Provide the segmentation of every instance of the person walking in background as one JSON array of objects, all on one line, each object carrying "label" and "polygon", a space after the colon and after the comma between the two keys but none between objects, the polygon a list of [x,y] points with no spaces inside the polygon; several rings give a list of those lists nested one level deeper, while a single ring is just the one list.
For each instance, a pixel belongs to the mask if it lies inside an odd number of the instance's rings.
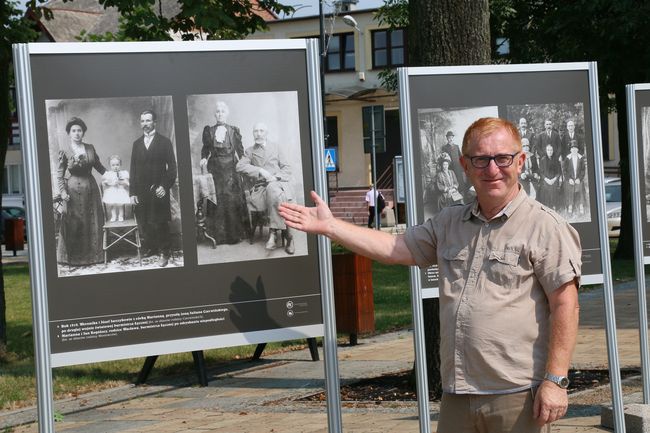
[{"label": "person walking in background", "polygon": [[381,227],[381,214],[385,205],[385,200],[382,194],[374,188],[374,185],[371,185],[369,191],[367,191],[365,197],[365,201],[367,206],[368,218],[367,227],[372,229],[375,218],[375,213],[377,216],[377,222],[376,227],[379,228]]},{"label": "person walking in background", "polygon": [[171,220],[170,190],[176,181],[177,175],[176,160],[171,140],[156,131],[156,114],[151,110],[145,110],[140,115],[140,124],[144,134],[133,142],[131,160],[131,201],[136,205],[136,212],[138,223],[142,228],[145,250],[145,256],[160,255],[159,266],[164,267],[168,265],[171,251],[171,237],[169,224]]},{"label": "person walking in background", "polygon": [[288,225],[305,232],[324,235],[354,252],[384,263],[418,266],[423,269],[436,263],[440,268],[440,366],[443,390],[438,425],[438,433],[465,433],[540,432],[544,426],[564,416],[568,407],[567,376],[578,328],[578,289],[581,273],[581,249],[579,235],[561,216],[527,196],[518,180],[526,159],[518,131],[512,123],[500,118],[480,118],[470,126],[464,135],[461,162],[465,173],[476,191],[476,200],[465,205],[447,207],[421,225],[409,227],[404,234],[394,235],[357,226],[335,218],[324,201],[315,193],[310,194],[316,206],[311,208],[289,203],[281,204],[280,211]]}]

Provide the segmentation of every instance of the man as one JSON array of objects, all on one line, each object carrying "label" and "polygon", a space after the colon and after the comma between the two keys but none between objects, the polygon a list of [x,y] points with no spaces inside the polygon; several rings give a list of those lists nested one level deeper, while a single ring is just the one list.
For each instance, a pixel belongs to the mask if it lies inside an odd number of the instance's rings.
[{"label": "man", "polygon": [[577,232],[558,215],[527,196],[517,181],[526,160],[516,127],[500,118],[482,118],[473,123],[466,132],[463,142],[461,164],[477,194],[477,200],[466,205],[448,207],[423,224],[409,228],[405,234],[395,236],[346,223],[333,217],[326,204],[314,192],[315,209],[284,203],[279,211],[291,227],[327,236],[351,250],[382,262],[426,267],[438,263],[440,275],[441,370],[443,386],[438,432],[537,432],[545,425],[563,416],[568,406],[566,378],[577,332],[578,320],[577,286],[579,281],[581,249]]},{"label": "man", "polygon": [[521,184],[527,195],[528,195],[534,198],[536,195],[537,184],[540,178],[538,171],[537,161],[530,151],[530,144],[528,138],[521,138],[522,147],[522,151],[526,156],[519,179]]},{"label": "man", "polygon": [[159,266],[164,267],[169,263],[171,245],[169,224],[171,220],[170,191],[176,180],[177,174],[176,162],[172,143],[168,138],[156,132],[156,114],[150,110],[145,110],[140,115],[140,122],[144,135],[133,142],[130,170],[130,189],[131,201],[136,205],[136,214],[142,230],[145,246],[145,255],[153,255],[160,254]]},{"label": "man", "polygon": [[269,250],[275,249],[279,235],[285,242],[285,252],[290,255],[294,254],[295,250],[293,235],[278,212],[279,203],[293,201],[293,195],[291,191],[291,172],[289,164],[281,156],[277,148],[267,143],[268,127],[263,123],[256,123],[253,128],[254,146],[247,148],[236,166],[236,170],[252,179],[255,184],[251,189],[251,198],[255,205],[268,213],[269,221],[270,235],[265,247]]},{"label": "man", "polygon": [[546,147],[550,144],[553,148],[553,154],[555,158],[561,161],[563,157],[561,154],[561,140],[558,132],[553,129],[553,124],[550,119],[546,119],[544,123],[544,131],[535,136],[536,144],[534,151],[537,157],[541,159],[544,156]]},{"label": "man", "polygon": [[466,178],[460,163],[460,158],[461,154],[459,146],[454,143],[454,134],[451,130],[446,133],[447,143],[441,147],[441,155],[446,152],[451,158],[450,168],[454,173],[458,182],[458,190],[464,194],[468,187],[466,180]]},{"label": "man", "polygon": [[[372,229],[374,221],[376,204],[378,204],[380,192],[377,191],[374,187],[374,185],[371,185],[369,191],[366,192],[365,199],[367,207],[368,217],[367,227]],[[378,206],[376,211],[377,215],[377,228],[381,228],[381,213],[384,209]]]},{"label": "man", "polygon": [[529,142],[532,141],[533,135],[532,131],[528,128],[527,127],[527,120],[523,117],[518,120],[520,121],[519,122],[518,131],[522,140],[525,138],[529,140]]},{"label": "man", "polygon": [[584,139],[576,133],[575,128],[575,122],[572,120],[568,120],[566,124],[566,130],[563,135],[561,139],[562,152],[561,157],[566,158],[571,152],[571,143],[574,141],[578,144],[578,153],[584,156]]}]

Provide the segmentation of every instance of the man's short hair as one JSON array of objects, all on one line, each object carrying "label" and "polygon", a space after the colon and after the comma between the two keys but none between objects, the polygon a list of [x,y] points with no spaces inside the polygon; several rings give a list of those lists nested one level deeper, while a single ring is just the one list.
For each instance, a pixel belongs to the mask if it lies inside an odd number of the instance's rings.
[{"label": "man's short hair", "polygon": [[522,150],[521,138],[517,127],[509,121],[501,118],[491,117],[485,117],[477,120],[471,124],[464,134],[462,145],[462,154],[466,156],[470,145],[479,143],[477,142],[503,128],[515,140],[517,144],[517,152]]},{"label": "man's short hair", "polygon": [[154,121],[156,121],[157,117],[154,111],[149,109],[147,110],[145,110],[140,113],[140,117],[141,117],[146,114],[151,114],[153,122]]}]

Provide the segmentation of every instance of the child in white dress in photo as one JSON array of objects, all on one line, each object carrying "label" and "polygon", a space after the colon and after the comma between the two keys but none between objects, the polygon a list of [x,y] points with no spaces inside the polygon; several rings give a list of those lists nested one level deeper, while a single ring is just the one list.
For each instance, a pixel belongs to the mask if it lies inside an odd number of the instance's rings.
[{"label": "child in white dress in photo", "polygon": [[117,155],[113,155],[109,157],[109,163],[110,169],[105,172],[102,179],[102,183],[104,187],[103,200],[111,214],[110,222],[120,221],[124,221],[124,209],[126,204],[130,204],[129,189],[129,173],[125,170],[121,170],[122,159]]}]

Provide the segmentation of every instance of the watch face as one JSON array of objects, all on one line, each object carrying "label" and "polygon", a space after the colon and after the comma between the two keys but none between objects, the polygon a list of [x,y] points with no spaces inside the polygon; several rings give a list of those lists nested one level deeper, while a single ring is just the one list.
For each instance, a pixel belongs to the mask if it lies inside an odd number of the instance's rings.
[{"label": "watch face", "polygon": [[566,377],[561,377],[559,381],[559,385],[563,388],[568,388],[569,384],[569,379]]}]

